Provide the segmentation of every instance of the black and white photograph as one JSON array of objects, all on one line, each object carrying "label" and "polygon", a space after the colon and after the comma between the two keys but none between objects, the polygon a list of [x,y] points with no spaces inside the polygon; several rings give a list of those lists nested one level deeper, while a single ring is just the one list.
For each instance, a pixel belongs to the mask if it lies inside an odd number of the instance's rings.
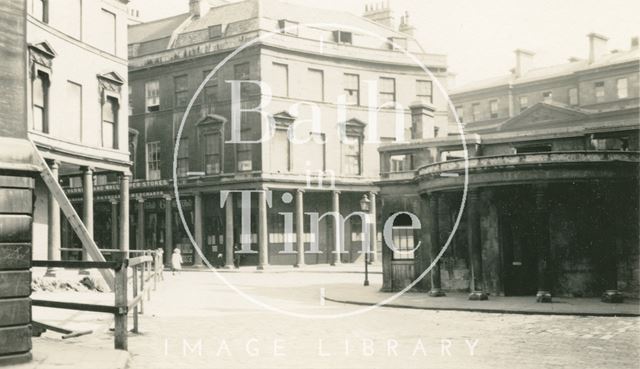
[{"label": "black and white photograph", "polygon": [[0,369],[22,369],[603,369],[638,368],[640,361],[640,3],[635,0],[323,0],[0,0]]}]

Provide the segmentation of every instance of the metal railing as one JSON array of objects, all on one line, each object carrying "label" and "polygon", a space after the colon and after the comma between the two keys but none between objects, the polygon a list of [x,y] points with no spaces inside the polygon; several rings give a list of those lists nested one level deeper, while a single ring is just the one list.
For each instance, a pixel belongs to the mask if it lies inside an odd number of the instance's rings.
[{"label": "metal railing", "polygon": [[[113,254],[113,260],[101,262],[87,261],[61,261],[39,260],[32,261],[32,267],[83,269],[110,269],[115,272],[114,299],[114,305],[105,305],[32,299],[33,306],[105,313],[114,314],[114,349],[128,350],[128,313],[133,312],[133,327],[131,332],[138,333],[139,329],[138,314],[144,313],[144,300],[150,301],[151,291],[157,289],[158,280],[163,280],[163,268],[162,255],[159,251],[151,250],[140,250],[144,255],[132,258],[124,258],[124,252],[109,249]],[[127,276],[131,267],[132,299],[128,300],[129,276]]]}]

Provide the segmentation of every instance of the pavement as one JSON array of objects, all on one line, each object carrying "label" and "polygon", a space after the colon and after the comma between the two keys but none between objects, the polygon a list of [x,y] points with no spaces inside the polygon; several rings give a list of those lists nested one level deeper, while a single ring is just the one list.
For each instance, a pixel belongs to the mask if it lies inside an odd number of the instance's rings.
[{"label": "pavement", "polygon": [[111,350],[100,347],[95,347],[80,344],[67,340],[63,340],[52,338],[33,338],[33,357],[31,362],[12,366],[12,368],[19,369],[56,369],[79,368],[104,369],[126,369],[129,359],[129,353],[125,351]]},{"label": "pavement", "polygon": [[[273,368],[492,368],[594,368],[636,368],[640,355],[640,318],[623,316],[611,317],[594,316],[485,313],[469,311],[454,311],[361,306],[334,302],[328,299],[340,295],[355,300],[378,297],[382,281],[380,273],[370,275],[371,286],[363,287],[361,273],[298,272],[292,268],[286,271],[256,273],[252,270],[220,274],[184,271],[175,275],[167,273],[145,308],[145,314],[140,316],[140,332],[129,336],[129,360],[126,367],[131,369],[234,368],[268,369]],[[107,329],[110,322],[90,313],[75,312],[79,316],[45,319],[48,313],[34,309],[34,319],[82,327],[96,326],[93,334],[64,341],[50,337],[34,339],[34,357],[44,352],[71,350],[62,355],[66,362],[60,362],[52,355],[32,368],[82,368],[98,367],[125,368],[120,359],[122,352],[113,351],[113,334]],[[426,299],[425,294],[406,294],[415,299]],[[47,349],[52,339],[59,349]],[[108,299],[113,296],[97,296],[93,299]],[[94,357],[102,363],[93,365]]]}]

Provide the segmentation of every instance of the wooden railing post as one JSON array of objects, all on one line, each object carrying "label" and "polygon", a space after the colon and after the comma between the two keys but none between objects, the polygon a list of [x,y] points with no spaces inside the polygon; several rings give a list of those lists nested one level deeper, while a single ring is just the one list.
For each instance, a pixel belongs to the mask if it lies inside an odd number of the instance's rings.
[{"label": "wooden railing post", "polygon": [[117,253],[113,255],[114,261],[120,262],[119,268],[115,270],[115,281],[114,285],[115,295],[115,305],[118,309],[118,311],[114,318],[114,343],[115,349],[124,350],[128,350],[128,337],[127,316],[128,312],[127,293],[128,278],[127,277],[127,261],[122,253]]},{"label": "wooden railing post", "polygon": [[158,274],[158,255],[157,251],[154,251],[153,256],[153,290],[155,291],[157,290]]},{"label": "wooden railing post", "polygon": [[[143,262],[140,266],[140,290],[142,294],[144,294],[145,284],[145,264],[147,264]],[[140,305],[139,314],[144,314],[144,298],[140,298]]]},{"label": "wooden railing post", "polygon": [[[133,266],[132,269],[132,296],[134,300],[138,295],[138,282],[137,278],[138,278],[137,272],[138,266]],[[133,305],[133,327],[132,332],[137,333],[139,332],[138,327],[139,329],[138,320],[138,304]]]}]

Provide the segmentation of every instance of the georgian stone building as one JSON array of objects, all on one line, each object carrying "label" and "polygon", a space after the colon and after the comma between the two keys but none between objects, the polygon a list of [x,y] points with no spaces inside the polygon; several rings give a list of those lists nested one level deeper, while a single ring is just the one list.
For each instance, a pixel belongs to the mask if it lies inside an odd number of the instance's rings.
[{"label": "georgian stone building", "polygon": [[[639,76],[640,52],[635,38],[630,50],[605,53],[602,36],[589,35],[592,47],[588,59],[554,67],[526,70],[524,59],[532,54],[517,50],[518,64],[513,74],[459,89],[451,95],[464,127],[459,133],[440,138],[413,141],[407,144],[386,145],[380,148],[382,213],[409,211],[420,216],[421,228],[409,219],[396,219],[393,234],[407,234],[410,242],[398,243],[395,250],[383,248],[384,290],[399,290],[408,286],[427,269],[446,244],[442,257],[429,274],[413,286],[434,296],[451,291],[471,291],[471,299],[484,299],[488,295],[538,295],[538,301],[550,301],[552,296],[599,296],[605,292],[604,301],[619,301],[622,295],[637,297],[640,291],[638,234],[639,152]],[[393,158],[410,158],[411,165],[400,170],[393,166]]]},{"label": "georgian stone building", "polygon": [[[42,156],[47,160],[54,175],[59,176],[61,185],[82,188],[80,192],[83,201],[76,208],[90,233],[104,229],[113,234],[114,242],[107,244],[105,248],[126,248],[128,221],[128,201],[119,209],[121,195],[127,199],[130,164],[128,149],[127,84],[127,59],[126,38],[127,17],[126,0],[71,0],[67,1],[27,0],[26,28],[28,48],[26,57],[29,80],[27,85],[29,137],[34,141]],[[66,250],[80,245],[65,218],[61,216],[58,205],[43,182],[39,178],[36,182],[33,227],[34,259],[41,259],[82,258],[82,251]],[[123,191],[113,198],[116,212],[122,211],[121,227],[117,227],[118,218],[94,228],[94,207],[93,186],[108,181],[121,182]]]},{"label": "georgian stone building", "polygon": [[[317,9],[274,0],[250,0],[236,2],[190,1],[190,13],[129,27],[130,136],[134,179],[130,190],[138,201],[132,223],[132,248],[165,248],[167,256],[174,247],[181,248],[186,263],[203,264],[193,249],[177,212],[173,184],[174,143],[179,142],[175,160],[181,202],[187,225],[213,265],[233,263],[233,244],[248,243],[255,254],[242,256],[242,265],[329,263],[352,262],[360,257],[362,225],[357,216],[344,223],[344,237],[340,237],[330,216],[321,220],[315,233],[308,212],[339,212],[344,216],[359,210],[362,196],[375,197],[379,170],[377,153],[378,141],[395,141],[397,128],[409,137],[429,137],[447,132],[447,119],[444,99],[432,82],[431,77],[399,49],[408,49],[437,76],[447,80],[446,57],[423,52],[414,38],[407,16],[396,27],[392,11],[385,6],[367,6],[363,17],[337,11]],[[231,79],[260,81],[271,88],[271,98],[253,83],[240,85],[241,108],[248,109],[263,104],[263,113],[274,126],[273,132],[263,128],[260,114],[241,112],[240,137],[242,141],[270,138],[258,143],[231,143],[233,112]],[[413,103],[433,107],[440,131],[412,131],[410,108]],[[221,190],[267,191],[251,194],[251,228],[241,232],[241,194],[231,193],[221,207]],[[185,109],[200,86],[201,90],[194,100],[179,139],[178,132]],[[321,253],[303,255],[299,252],[317,240]],[[288,128],[297,125],[296,138],[306,144],[297,144],[288,139]],[[115,196],[116,189],[105,186],[98,196]],[[293,229],[285,229],[285,211],[293,217]],[[335,259],[332,249],[341,244],[346,253]],[[295,254],[282,254],[286,242],[293,243]],[[252,43],[225,62],[221,62],[246,43]],[[219,69],[205,84],[200,85],[220,63]],[[345,108],[341,111],[337,98],[343,95]],[[308,122],[315,116],[319,124],[315,126]],[[393,103],[402,105],[397,115]],[[348,139],[340,140],[341,128]]]}]

